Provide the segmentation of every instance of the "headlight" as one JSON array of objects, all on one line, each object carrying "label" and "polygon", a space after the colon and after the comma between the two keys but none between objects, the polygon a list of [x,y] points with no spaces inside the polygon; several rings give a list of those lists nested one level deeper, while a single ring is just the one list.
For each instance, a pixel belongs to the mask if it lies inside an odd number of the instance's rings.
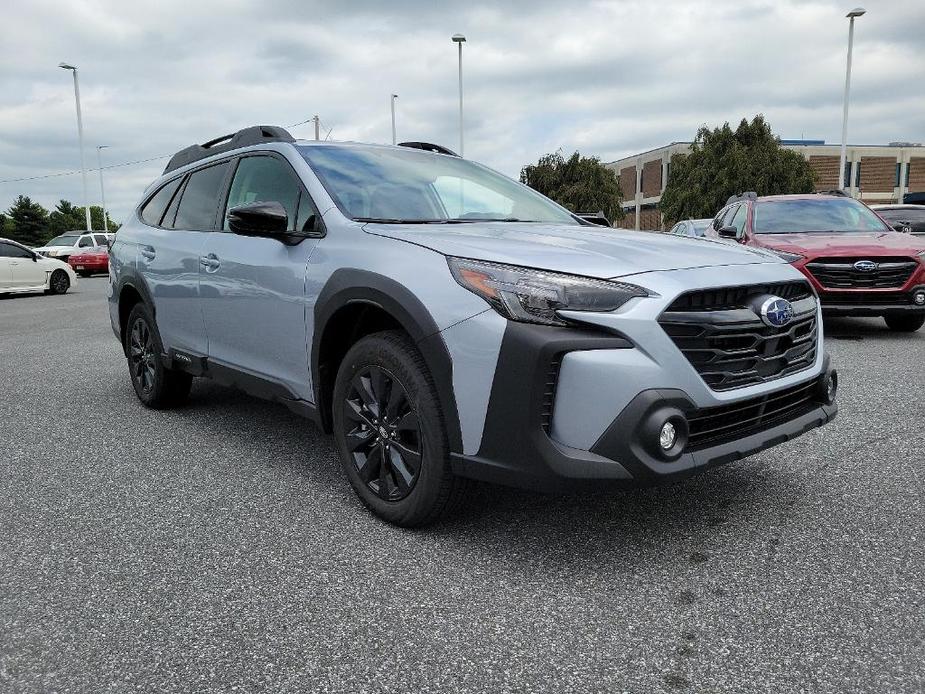
[{"label": "headlight", "polygon": [[781,258],[787,262],[790,263],[796,262],[804,258],[804,256],[799,254],[793,253],[767,248],[767,250]]},{"label": "headlight", "polygon": [[448,262],[452,275],[460,285],[483,298],[503,316],[511,320],[560,326],[568,324],[556,314],[557,310],[606,312],[615,310],[633,298],[648,296],[648,291],[634,285],[501,264],[449,257]]}]

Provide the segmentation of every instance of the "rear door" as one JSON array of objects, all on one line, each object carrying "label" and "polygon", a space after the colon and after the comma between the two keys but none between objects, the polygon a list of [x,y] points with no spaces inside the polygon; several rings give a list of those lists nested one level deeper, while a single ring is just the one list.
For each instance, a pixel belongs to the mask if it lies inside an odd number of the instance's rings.
[{"label": "rear door", "polygon": [[[238,159],[219,224],[221,231],[208,236],[202,251],[202,267],[200,276],[201,302],[208,340],[210,365],[221,365],[252,374],[280,384],[300,398],[311,400],[305,309],[305,278],[308,259],[320,236],[316,231],[297,237],[313,217],[318,220],[317,210],[293,169],[281,154],[261,152],[243,156]],[[287,210],[289,229],[295,235],[285,242],[277,238],[238,235],[230,232],[225,216],[231,208],[259,201],[264,202],[277,201]]]},{"label": "rear door", "polygon": [[[229,160],[194,170],[182,180],[171,181],[156,192],[142,210],[142,219],[151,226],[139,241],[137,264],[154,302],[156,323],[165,349],[179,350],[195,356],[206,356],[208,348],[200,304],[200,255],[206,239],[215,229],[220,197],[229,168]],[[162,215],[158,214],[166,200],[168,204]],[[146,215],[149,204],[153,209]]]}]

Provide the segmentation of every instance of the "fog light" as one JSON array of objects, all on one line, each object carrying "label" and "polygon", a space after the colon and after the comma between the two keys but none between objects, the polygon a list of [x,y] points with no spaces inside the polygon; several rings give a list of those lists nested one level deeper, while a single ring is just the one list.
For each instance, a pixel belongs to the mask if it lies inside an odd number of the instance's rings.
[{"label": "fog light", "polygon": [[668,451],[675,445],[677,438],[677,431],[674,425],[671,421],[666,421],[661,427],[659,435],[659,444],[662,450]]},{"label": "fog light", "polygon": [[925,290],[916,291],[913,297],[913,300],[916,305],[925,305]]}]

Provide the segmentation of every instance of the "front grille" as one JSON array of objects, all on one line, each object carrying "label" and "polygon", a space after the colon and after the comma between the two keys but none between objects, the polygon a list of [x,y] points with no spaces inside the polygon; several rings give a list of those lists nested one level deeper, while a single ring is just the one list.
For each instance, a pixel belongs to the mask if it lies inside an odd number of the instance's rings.
[{"label": "front grille", "polygon": [[550,363],[545,376],[543,396],[541,406],[541,425],[543,430],[548,434],[550,428],[555,400],[556,391],[561,362],[561,355],[556,355]]},{"label": "front grille", "polygon": [[[804,281],[778,285],[761,285],[692,292],[678,298],[659,318],[659,323],[709,387],[715,390],[726,390],[765,382],[809,368],[815,362],[817,351],[816,297]],[[750,305],[759,297],[770,294],[780,296],[787,294],[793,297],[794,318],[788,325],[778,328],[765,325]]]},{"label": "front grille", "polygon": [[910,294],[898,292],[826,292],[820,295],[820,301],[824,307],[828,305],[884,306],[902,306],[912,304]]},{"label": "front grille", "polygon": [[818,379],[813,381],[761,396],[726,405],[696,410],[690,413],[688,420],[689,429],[688,450],[696,450],[735,440],[766,430],[784,422],[789,421],[818,407],[820,403],[817,394]]},{"label": "front grille", "polygon": [[[808,263],[806,267],[823,287],[837,289],[877,289],[901,287],[909,280],[919,263],[912,257],[874,257],[836,258],[820,258]],[[877,268],[867,271],[857,269],[854,264],[859,261],[870,261],[876,264]]]}]

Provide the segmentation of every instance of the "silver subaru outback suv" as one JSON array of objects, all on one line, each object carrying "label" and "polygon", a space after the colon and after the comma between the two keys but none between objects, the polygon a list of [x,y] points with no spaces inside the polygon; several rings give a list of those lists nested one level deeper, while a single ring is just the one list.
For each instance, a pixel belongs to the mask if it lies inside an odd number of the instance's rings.
[{"label": "silver subaru outback suv", "polygon": [[388,522],[409,526],[430,523],[462,496],[469,479],[555,491],[588,485],[658,484],[783,443],[834,418],[837,377],[824,352],[820,306],[801,273],[772,254],[716,242],[595,227],[526,186],[437,146],[414,142],[399,146],[297,141],[279,127],[257,126],[177,152],[120,231],[111,250],[109,306],[113,328],[125,351],[132,385],[142,403],[157,410],[185,400],[194,377],[207,377],[286,405],[332,434],[346,475],[363,504]]}]

